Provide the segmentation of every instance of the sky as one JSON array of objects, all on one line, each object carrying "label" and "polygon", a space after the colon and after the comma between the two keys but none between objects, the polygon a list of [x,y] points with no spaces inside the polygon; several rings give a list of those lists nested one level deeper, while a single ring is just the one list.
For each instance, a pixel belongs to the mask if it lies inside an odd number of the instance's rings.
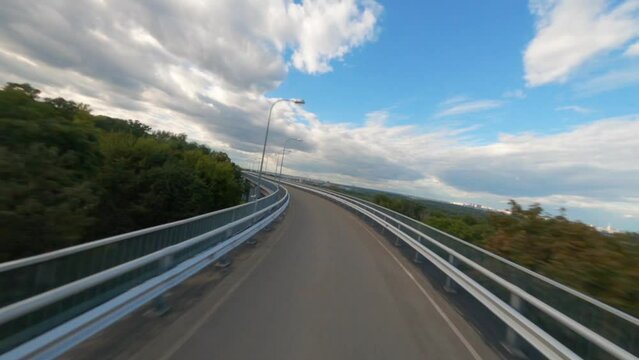
[{"label": "sky", "polygon": [[274,108],[267,152],[272,172],[286,138],[301,138],[303,142],[290,142],[283,172],[446,201],[476,203],[503,210],[511,198],[524,204],[539,203],[552,214],[565,207],[569,217],[591,224],[639,232],[639,0],[424,1],[324,0],[167,0],[148,2],[89,0],[5,0],[0,15],[0,82],[28,82],[42,90],[45,96],[60,96],[89,104],[94,113],[141,120],[158,129],[184,133],[193,139],[228,153],[238,164],[253,168],[260,157],[269,106],[277,98],[304,98],[304,107],[282,102]]}]

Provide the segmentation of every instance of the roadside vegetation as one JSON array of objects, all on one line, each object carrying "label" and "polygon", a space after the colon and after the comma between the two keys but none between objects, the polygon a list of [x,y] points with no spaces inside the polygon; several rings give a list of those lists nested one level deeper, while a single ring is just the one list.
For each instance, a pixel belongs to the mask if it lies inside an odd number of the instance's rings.
[{"label": "roadside vegetation", "polygon": [[568,220],[564,214],[553,216],[546,214],[538,203],[525,209],[515,201],[510,202],[510,214],[504,213],[463,208],[459,206],[405,197],[400,195],[381,193],[349,192],[355,195],[413,218],[492,252],[627,312],[639,317],[639,234],[630,232],[610,234],[603,233],[586,224]]},{"label": "roadside vegetation", "polygon": [[245,189],[239,169],[225,153],[214,151],[205,146],[189,141],[185,135],[155,130],[138,121],[128,120],[92,115],[88,106],[60,98],[40,98],[39,91],[26,84],[8,83],[0,92],[0,262],[29,256],[105,237],[193,216],[240,203]]}]

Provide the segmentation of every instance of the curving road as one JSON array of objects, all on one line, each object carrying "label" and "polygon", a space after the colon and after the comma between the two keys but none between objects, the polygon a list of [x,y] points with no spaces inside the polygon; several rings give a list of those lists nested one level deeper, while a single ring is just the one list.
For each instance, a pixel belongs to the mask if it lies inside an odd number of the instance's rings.
[{"label": "curving road", "polygon": [[408,260],[398,255],[396,250],[354,215],[323,198],[289,187],[292,196],[291,205],[284,219],[270,235],[273,246],[249,271],[216,302],[199,308],[197,315],[172,339],[155,346],[155,358],[176,359],[498,359],[497,355],[466,322],[430,285]]}]

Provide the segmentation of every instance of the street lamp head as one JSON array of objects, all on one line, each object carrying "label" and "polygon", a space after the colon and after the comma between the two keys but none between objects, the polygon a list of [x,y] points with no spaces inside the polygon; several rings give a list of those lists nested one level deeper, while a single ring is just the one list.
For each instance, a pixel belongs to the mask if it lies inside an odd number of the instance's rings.
[{"label": "street lamp head", "polygon": [[305,103],[306,102],[302,99],[291,99],[290,101],[294,103],[295,104],[300,105],[304,105]]},{"label": "street lamp head", "polygon": [[[260,163],[260,169],[258,174],[257,187],[259,189],[261,185],[262,173],[262,165],[263,165],[266,152],[267,143],[268,139],[269,128],[271,120],[272,111],[276,104],[280,102],[286,102],[284,101],[295,103],[293,104],[301,105],[305,104],[305,101],[301,99],[291,99],[281,98],[271,102],[269,111],[268,116],[265,135],[264,140],[264,144],[262,150],[262,155]],[[257,212],[257,201],[255,204],[253,212]],[[282,163],[280,166],[280,174],[282,170],[281,168],[283,164],[283,153],[282,158]]]}]

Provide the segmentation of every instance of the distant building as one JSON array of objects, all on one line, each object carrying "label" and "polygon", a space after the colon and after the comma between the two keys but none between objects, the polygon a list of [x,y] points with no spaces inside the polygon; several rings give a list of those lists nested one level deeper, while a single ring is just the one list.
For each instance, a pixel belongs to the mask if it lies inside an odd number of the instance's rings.
[{"label": "distant building", "polygon": [[591,227],[600,232],[604,234],[610,234],[608,235],[619,233],[620,231],[609,224],[605,227],[599,227],[591,224],[587,224]]},{"label": "distant building", "polygon": [[503,213],[510,214],[510,210],[504,210],[496,209],[478,204],[474,203],[458,202],[451,202],[451,204],[477,209],[488,211],[499,212]]},{"label": "distant building", "polygon": [[610,234],[614,234],[619,232],[620,231],[614,228],[609,224],[605,227],[601,228],[597,228],[600,232]]}]

